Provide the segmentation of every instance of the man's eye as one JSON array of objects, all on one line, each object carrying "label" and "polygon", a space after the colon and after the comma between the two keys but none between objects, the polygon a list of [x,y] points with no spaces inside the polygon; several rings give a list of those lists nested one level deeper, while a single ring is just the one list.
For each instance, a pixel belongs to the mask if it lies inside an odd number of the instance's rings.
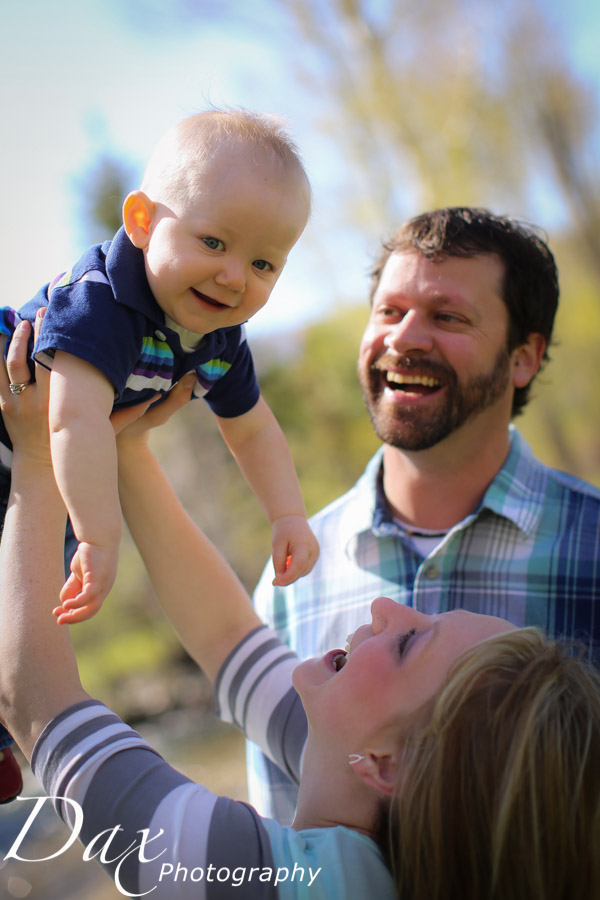
[{"label": "man's eye", "polygon": [[397,640],[398,653],[401,657],[404,653],[407,645],[409,641],[416,633],[416,629],[414,627],[404,634],[400,635]]},{"label": "man's eye", "polygon": [[224,250],[224,243],[220,240],[213,237],[203,237],[202,240],[210,249],[215,250]]},{"label": "man's eye", "polygon": [[396,309],[392,307],[381,307],[375,311],[377,316],[383,320],[388,321],[392,319],[401,318],[400,312]]},{"label": "man's eye", "polygon": [[254,260],[252,265],[257,269],[261,271],[273,271],[273,267],[270,263],[265,260],[261,259],[256,259],[258,260]]},{"label": "man's eye", "polygon": [[457,324],[464,321],[456,315],[451,313],[438,313],[437,316],[438,321],[450,324]]}]

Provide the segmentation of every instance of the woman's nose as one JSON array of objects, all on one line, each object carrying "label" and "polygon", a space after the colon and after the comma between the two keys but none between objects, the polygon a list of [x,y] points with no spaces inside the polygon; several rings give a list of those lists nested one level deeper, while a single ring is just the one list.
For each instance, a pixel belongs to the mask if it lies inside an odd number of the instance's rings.
[{"label": "woman's nose", "polygon": [[378,597],[371,603],[372,625],[373,632],[376,634],[384,630],[391,625],[392,627],[397,628],[410,627],[419,625],[422,621],[427,621],[429,617],[411,607],[399,603],[388,597]]}]

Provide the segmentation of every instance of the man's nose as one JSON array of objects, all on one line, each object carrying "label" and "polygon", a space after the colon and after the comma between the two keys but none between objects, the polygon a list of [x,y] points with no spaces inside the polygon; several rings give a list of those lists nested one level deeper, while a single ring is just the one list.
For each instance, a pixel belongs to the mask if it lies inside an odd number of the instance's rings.
[{"label": "man's nose", "polygon": [[408,310],[399,322],[389,326],[384,339],[384,344],[386,348],[393,351],[399,355],[404,355],[416,350],[426,353],[433,349],[433,340],[430,326],[418,310]]}]

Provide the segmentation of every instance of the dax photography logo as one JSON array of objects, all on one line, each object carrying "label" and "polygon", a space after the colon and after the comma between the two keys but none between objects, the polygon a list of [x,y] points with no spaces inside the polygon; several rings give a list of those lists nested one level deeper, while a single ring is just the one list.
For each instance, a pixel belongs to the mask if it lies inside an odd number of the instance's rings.
[{"label": "dax photography logo", "polygon": [[[288,882],[301,882],[311,887],[321,870],[294,864],[293,868],[261,866],[218,867],[212,864],[193,867],[182,865],[180,861],[163,859],[160,863],[156,862],[167,853],[167,847],[155,844],[165,833],[162,827],[152,836],[147,828],[136,831],[136,838],[123,850],[118,851],[113,845],[114,839],[125,831],[120,824],[97,833],[84,847],[82,857],[84,862],[95,859],[102,864],[111,867],[112,877],[119,892],[126,897],[144,897],[166,883],[200,882],[228,884],[236,888],[248,883],[269,883],[275,886]],[[4,861],[12,859],[27,863],[44,863],[58,858],[70,848],[79,837],[84,823],[83,809],[78,802],[65,797],[17,797],[18,801],[36,801],[27,820],[4,857]],[[47,801],[60,801],[70,813],[72,819],[70,823],[71,833],[59,849],[44,857],[33,858],[21,855],[22,844]],[[132,894],[122,883],[122,868],[125,862],[133,858],[140,864],[155,863],[157,883],[144,892]]]},{"label": "dax photography logo", "polygon": [[[14,859],[22,862],[35,863],[48,862],[62,855],[78,840],[84,821],[83,810],[79,803],[65,797],[19,797],[18,801],[35,801],[35,805],[27,820],[6,854],[4,860]],[[163,828],[151,837],[148,829],[140,829],[135,833],[140,836],[139,840],[134,841],[124,850],[118,853],[110,847],[116,836],[124,830],[120,825],[104,830],[94,837],[85,845],[82,858],[85,862],[96,859],[102,864],[114,867],[112,876],[120,893],[129,897],[139,897],[152,892],[156,886],[140,895],[128,892],[121,882],[122,867],[126,860],[135,855],[141,864],[155,861],[166,852],[165,846],[155,855],[147,854],[148,845],[160,838],[164,832]],[[62,846],[54,852],[46,856],[33,859],[20,854],[21,846],[43,807],[47,802],[60,801],[68,807],[73,818],[71,825],[72,831]]]}]

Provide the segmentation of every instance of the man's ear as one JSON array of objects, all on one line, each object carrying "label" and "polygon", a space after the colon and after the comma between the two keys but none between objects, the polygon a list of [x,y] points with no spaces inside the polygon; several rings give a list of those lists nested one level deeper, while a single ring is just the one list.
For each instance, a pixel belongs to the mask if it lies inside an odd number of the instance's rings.
[{"label": "man's ear", "polygon": [[351,761],[352,768],[365,784],[382,794],[389,797],[393,792],[396,774],[396,763],[394,758],[391,754],[383,753],[368,753],[363,756],[356,755],[356,761]]},{"label": "man's ear", "polygon": [[516,348],[511,355],[512,363],[512,375],[513,383],[516,388],[526,387],[538,371],[541,363],[546,346],[546,341],[542,334],[533,332],[529,335],[525,343]]},{"label": "man's ear", "polygon": [[150,236],[150,230],[156,207],[154,202],[142,191],[137,190],[128,194],[124,202],[122,212],[123,221],[126,233],[135,247],[139,249],[146,249]]}]

